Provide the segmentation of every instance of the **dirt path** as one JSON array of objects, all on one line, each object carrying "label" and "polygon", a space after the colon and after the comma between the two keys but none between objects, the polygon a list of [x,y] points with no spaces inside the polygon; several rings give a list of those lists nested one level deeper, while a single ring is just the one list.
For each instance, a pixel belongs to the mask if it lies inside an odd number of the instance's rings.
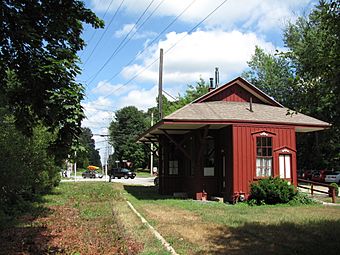
[{"label": "dirt path", "polygon": [[124,244],[119,240],[119,236],[115,235],[116,230],[116,226],[107,222],[93,222],[85,221],[80,218],[77,210],[71,207],[63,206],[53,206],[48,208],[46,213],[36,218],[29,216],[21,217],[19,226],[6,229],[0,232],[1,248],[0,253],[5,255],[18,254],[22,255],[31,254],[87,254],[91,255],[98,254],[137,254],[142,247],[141,244],[136,243],[131,240],[124,240]]}]

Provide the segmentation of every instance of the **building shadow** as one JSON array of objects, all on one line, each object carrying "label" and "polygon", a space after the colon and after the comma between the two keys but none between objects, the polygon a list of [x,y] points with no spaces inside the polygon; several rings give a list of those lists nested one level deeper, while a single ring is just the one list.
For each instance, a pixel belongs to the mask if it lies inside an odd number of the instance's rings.
[{"label": "building shadow", "polygon": [[124,185],[124,189],[130,194],[139,200],[159,200],[170,199],[174,198],[172,196],[160,195],[158,192],[158,187],[154,186],[140,186]]},{"label": "building shadow", "polygon": [[316,222],[307,222],[303,224],[283,223],[272,225],[257,223],[249,223],[239,227],[223,227],[218,229],[217,234],[211,235],[208,234],[209,241],[213,243],[213,247],[207,254],[251,255],[260,254],[300,254],[319,255],[324,254],[331,255],[340,254],[340,221],[323,220]]}]

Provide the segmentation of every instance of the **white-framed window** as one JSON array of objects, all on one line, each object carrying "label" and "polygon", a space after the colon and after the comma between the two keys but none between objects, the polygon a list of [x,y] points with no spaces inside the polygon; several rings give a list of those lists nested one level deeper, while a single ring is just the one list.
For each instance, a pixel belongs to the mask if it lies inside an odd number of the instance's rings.
[{"label": "white-framed window", "polygon": [[273,175],[273,166],[272,145],[272,137],[256,137],[256,177],[268,177]]},{"label": "white-framed window", "polygon": [[176,160],[170,160],[169,163],[169,175],[178,175],[178,161]]},{"label": "white-framed window", "polygon": [[287,154],[280,154],[279,157],[279,166],[280,178],[289,179],[291,178],[291,155]]}]

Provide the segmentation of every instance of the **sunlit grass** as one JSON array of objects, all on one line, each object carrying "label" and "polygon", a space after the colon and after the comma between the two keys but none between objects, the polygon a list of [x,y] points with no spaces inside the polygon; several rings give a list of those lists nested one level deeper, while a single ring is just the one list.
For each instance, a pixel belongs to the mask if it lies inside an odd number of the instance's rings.
[{"label": "sunlit grass", "polygon": [[182,200],[158,195],[154,187],[139,187],[125,186],[125,190],[128,191],[127,198],[143,215],[174,247],[181,254],[305,254],[338,254],[340,243],[333,240],[339,240],[340,232],[340,207],[327,207],[320,205],[298,206],[279,205],[251,206],[244,204],[231,205],[214,202],[203,202],[191,200]]}]

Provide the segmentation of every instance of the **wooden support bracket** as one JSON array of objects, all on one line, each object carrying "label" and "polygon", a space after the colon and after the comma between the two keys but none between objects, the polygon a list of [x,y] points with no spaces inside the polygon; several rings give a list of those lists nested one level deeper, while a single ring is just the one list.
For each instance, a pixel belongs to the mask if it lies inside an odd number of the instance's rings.
[{"label": "wooden support bracket", "polygon": [[177,148],[190,160],[191,160],[191,156],[182,148],[182,145],[187,138],[187,137],[184,139],[179,143],[172,138],[167,132],[166,130],[162,129],[160,129],[169,140],[175,144],[176,148]]}]

